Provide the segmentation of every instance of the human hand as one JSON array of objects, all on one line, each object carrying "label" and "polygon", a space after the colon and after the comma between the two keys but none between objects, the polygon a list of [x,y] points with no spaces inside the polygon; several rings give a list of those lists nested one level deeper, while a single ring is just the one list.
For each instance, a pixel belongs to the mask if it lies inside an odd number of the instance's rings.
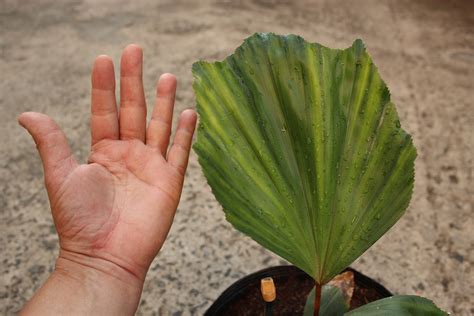
[{"label": "human hand", "polygon": [[149,266],[162,246],[169,231],[180,197],[193,134],[196,122],[196,113],[189,109],[181,113],[173,142],[168,151],[176,86],[176,78],[170,74],[165,74],[160,77],[157,87],[157,96],[150,122],[146,127],[146,107],[142,81],[142,51],[137,45],[128,45],[123,52],[120,70],[120,111],[116,107],[114,65],[108,56],[99,56],[95,61],[92,72],[92,88],[91,125],[92,145],[88,164],[78,164],[71,152],[65,136],[55,122],[46,115],[30,112],[21,114],[18,119],[20,124],[25,127],[35,140],[43,163],[46,185],[53,217],[60,240],[60,252],[56,268],[71,271],[70,265],[83,266],[107,273],[128,282],[128,278],[142,283]]}]

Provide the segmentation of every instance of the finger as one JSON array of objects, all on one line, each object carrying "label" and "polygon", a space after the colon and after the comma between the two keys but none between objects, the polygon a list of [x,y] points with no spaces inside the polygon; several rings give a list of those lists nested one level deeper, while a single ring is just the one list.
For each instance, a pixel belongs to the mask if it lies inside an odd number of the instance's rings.
[{"label": "finger", "polygon": [[29,131],[35,142],[42,160],[45,174],[45,178],[47,185],[55,185],[61,183],[77,165],[77,163],[72,154],[65,136],[53,119],[46,115],[32,112],[28,112],[21,114],[18,118],[19,124]]},{"label": "finger", "polygon": [[111,139],[115,140],[119,138],[119,126],[117,109],[115,95],[115,78],[113,62],[111,58],[105,55],[101,55],[95,59],[91,77],[92,86],[91,105],[91,131],[92,145],[104,139]]},{"label": "finger", "polygon": [[145,141],[146,117],[146,108],[142,78],[142,50],[138,45],[131,44],[124,49],[121,60],[120,103],[120,113],[119,117],[120,135],[120,139],[126,140],[131,139],[137,139]]},{"label": "finger", "polygon": [[158,149],[164,157],[165,156],[169,143],[171,132],[172,120],[177,82],[175,75],[170,74],[163,74],[158,81],[157,90],[157,95],[151,119],[147,130],[146,139],[147,145]]},{"label": "finger", "polygon": [[173,142],[168,154],[168,162],[175,168],[184,176],[186,169],[187,165],[194,131],[197,119],[196,113],[192,110],[189,109],[182,112],[179,119],[178,127],[175,134]]}]

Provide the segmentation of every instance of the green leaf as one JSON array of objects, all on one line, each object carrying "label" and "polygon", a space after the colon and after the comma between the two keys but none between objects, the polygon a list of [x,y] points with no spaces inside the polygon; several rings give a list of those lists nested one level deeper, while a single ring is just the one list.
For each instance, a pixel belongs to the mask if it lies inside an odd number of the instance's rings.
[{"label": "green leaf", "polygon": [[348,316],[370,316],[372,315],[389,316],[444,316],[449,314],[441,310],[431,301],[425,298],[407,295],[401,295],[399,296],[394,296],[379,300],[360,307],[345,314]]},{"label": "green leaf", "polygon": [[350,264],[386,232],[403,214],[410,200],[413,186],[415,150],[410,136],[401,128],[395,106],[390,100],[390,93],[365,49],[361,40],[356,40],[351,47],[343,50],[328,48],[316,43],[309,43],[296,35],[282,36],[264,33],[251,36],[230,56],[222,62],[198,62],[193,65],[194,87],[200,120],[197,141],[194,147],[205,175],[214,194],[223,207],[228,221],[262,245],[308,273],[320,284],[324,284]]},{"label": "green leaf", "polygon": [[[322,316],[342,316],[348,308],[346,305],[344,297],[340,289],[334,286],[328,285],[324,285],[322,288],[321,299],[321,303],[319,315]],[[315,288],[313,288],[309,294],[306,302],[303,315],[306,316],[313,316],[314,308],[314,304]]]}]

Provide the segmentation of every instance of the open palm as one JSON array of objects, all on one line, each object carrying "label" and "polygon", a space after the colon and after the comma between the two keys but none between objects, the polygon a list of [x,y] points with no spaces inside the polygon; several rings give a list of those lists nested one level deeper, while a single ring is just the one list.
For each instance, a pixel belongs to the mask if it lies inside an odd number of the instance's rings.
[{"label": "open palm", "polygon": [[143,279],[151,262],[160,249],[169,231],[180,197],[193,134],[196,122],[196,114],[190,109],[181,114],[172,145],[168,151],[176,85],[175,76],[168,74],[162,75],[157,86],[157,96],[150,122],[146,127],[146,107],[142,81],[142,51],[137,45],[129,45],[123,52],[121,63],[120,111],[118,112],[115,99],[114,67],[110,57],[100,55],[95,61],[92,73],[91,131],[92,139],[91,153],[87,164],[78,164],[72,155],[64,135],[55,122],[46,115],[31,112],[20,115],[19,121],[33,136],[42,159],[45,172],[45,180],[54,220],[60,239],[61,255],[70,260],[79,260],[83,257],[94,258],[110,262]]}]

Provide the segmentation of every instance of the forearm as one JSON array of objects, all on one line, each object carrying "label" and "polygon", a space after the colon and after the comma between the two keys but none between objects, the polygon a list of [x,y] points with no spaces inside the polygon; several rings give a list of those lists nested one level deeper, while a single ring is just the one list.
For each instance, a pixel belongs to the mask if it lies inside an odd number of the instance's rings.
[{"label": "forearm", "polygon": [[101,259],[91,258],[81,255],[62,252],[57,261],[55,270],[44,284],[24,307],[19,315],[134,315],[139,303],[143,282],[123,269],[110,262]]}]

